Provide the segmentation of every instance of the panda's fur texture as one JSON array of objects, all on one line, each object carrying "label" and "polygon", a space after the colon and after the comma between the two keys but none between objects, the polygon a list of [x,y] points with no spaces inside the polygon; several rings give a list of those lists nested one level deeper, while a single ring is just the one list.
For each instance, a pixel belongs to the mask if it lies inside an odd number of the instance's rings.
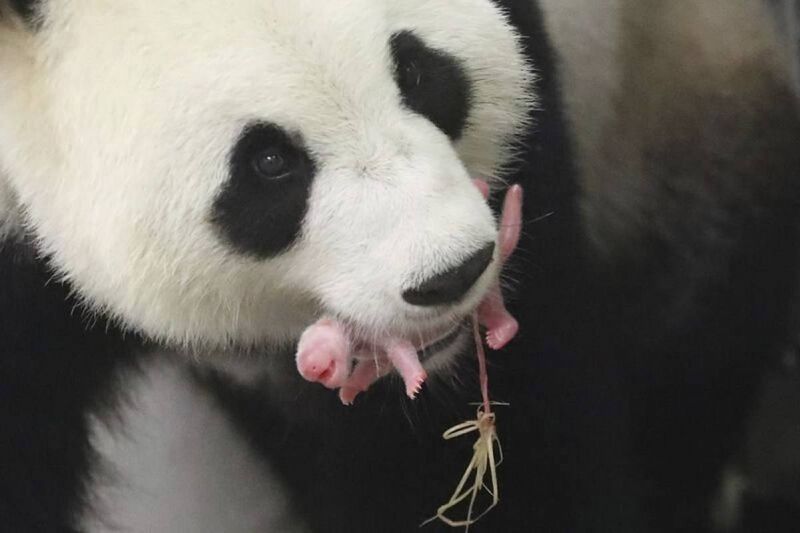
[{"label": "panda's fur texture", "polygon": [[[695,57],[691,44],[706,43],[687,21],[715,17],[698,0],[688,12],[639,0],[609,0],[620,17],[616,43],[601,48],[610,70],[594,65],[602,82],[596,98],[574,81],[589,78],[577,63],[566,61],[566,91],[582,180],[577,179],[561,113],[561,93],[540,7],[529,0],[181,1],[0,0],[0,527],[0,531],[237,531],[411,532],[445,500],[469,458],[471,442],[442,442],[440,431],[473,415],[477,390],[465,334],[425,363],[432,375],[424,395],[411,403],[389,377],[347,409],[329,391],[303,382],[293,368],[292,345],[301,331],[324,312],[348,321],[363,334],[425,335],[462,320],[498,276],[496,261],[459,303],[436,310],[405,304],[401,292],[460,262],[494,238],[495,221],[469,177],[516,180],[526,187],[524,239],[506,271],[512,309],[522,324],[519,339],[491,360],[492,397],[511,403],[498,414],[506,460],[501,469],[502,504],[472,531],[703,531],[722,468],[735,447],[761,368],[786,342],[798,268],[798,117],[787,79],[769,54],[718,56],[732,47],[709,44]],[[642,31],[647,16],[664,24],[663,33]],[[567,19],[546,2],[553,27]],[[291,169],[271,175],[277,153]],[[745,14],[753,2],[737,0],[735,12]]]},{"label": "panda's fur texture", "polygon": [[[39,7],[43,25],[37,35],[7,33],[5,71],[2,113],[9,123],[2,131],[3,161],[39,246],[88,307],[160,341],[190,346],[281,345],[297,337],[321,307],[375,334],[385,330],[414,335],[421,320],[434,329],[473,306],[493,277],[489,271],[470,298],[443,317],[409,307],[401,298],[402,291],[455,264],[493,238],[492,215],[467,176],[492,176],[506,158],[511,139],[527,118],[529,75],[515,35],[490,2],[473,2],[445,17],[426,1],[384,4],[297,2],[213,2],[187,10],[182,3],[165,3],[156,8],[131,1],[112,9],[49,1]],[[448,50],[470,81],[468,124],[458,135],[460,157],[443,131],[404,104],[392,70],[391,37],[409,28],[426,41],[428,50]],[[298,158],[310,160],[290,179],[252,185],[251,149],[278,144],[290,145]],[[453,78],[442,72],[443,85]],[[24,120],[35,112],[39,120]]]},{"label": "panda's fur texture", "polygon": [[[151,397],[160,380],[149,370],[168,350],[231,374],[240,380],[277,382],[291,376],[292,342],[322,312],[346,321],[364,338],[389,334],[424,338],[460,323],[497,278],[498,260],[458,302],[433,309],[406,304],[402,292],[457,264],[495,238],[494,216],[470,178],[483,177],[495,182],[512,160],[535,103],[532,72],[521,37],[498,6],[485,0],[468,0],[455,5],[427,0],[342,2],[211,1],[188,8],[183,2],[76,3],[56,0],[4,4],[0,42],[0,139],[4,197],[3,300],[4,426],[11,429],[3,459],[18,456],[3,479],[3,517],[18,530],[96,527],[150,529],[136,518],[136,495],[158,489],[138,475],[154,465],[125,466],[135,452],[122,452],[126,437],[158,447],[144,428],[130,437]],[[420,521],[445,494],[440,484],[423,503],[412,491],[400,527]],[[467,336],[466,329],[450,347],[426,361],[431,371],[450,369]],[[387,433],[381,455],[391,459],[403,448]],[[286,164],[287,171],[270,175],[270,151]],[[316,408],[311,400],[289,411],[296,420]],[[275,444],[285,443],[279,424],[264,425]],[[332,521],[320,504],[300,510]],[[386,420],[412,435],[397,411]],[[302,479],[302,466],[279,461],[293,470],[291,480]],[[175,370],[175,387],[187,390],[186,376]],[[269,384],[271,394],[304,390]],[[127,496],[116,498],[110,485],[127,487]],[[335,502],[341,493],[326,489],[327,499]],[[379,518],[365,513],[363,527]],[[352,514],[342,505],[337,521]],[[312,466],[314,450],[302,462]]]}]

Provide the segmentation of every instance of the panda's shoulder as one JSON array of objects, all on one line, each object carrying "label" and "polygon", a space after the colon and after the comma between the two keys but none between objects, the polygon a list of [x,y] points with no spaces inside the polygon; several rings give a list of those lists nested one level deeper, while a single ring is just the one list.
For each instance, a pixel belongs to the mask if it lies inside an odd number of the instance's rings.
[{"label": "panda's shoulder", "polygon": [[90,412],[104,410],[115,402],[111,378],[121,366],[131,363],[137,351],[135,341],[125,340],[112,328],[99,323],[93,325],[77,307],[67,287],[59,281],[27,244],[9,238],[0,243],[0,397],[0,427],[16,429],[5,433],[0,442],[0,461],[4,469],[0,485],[0,502],[14,507],[3,511],[4,525],[10,531],[62,531],[70,514],[80,505],[81,496],[75,488],[81,485],[92,461],[86,415]]}]

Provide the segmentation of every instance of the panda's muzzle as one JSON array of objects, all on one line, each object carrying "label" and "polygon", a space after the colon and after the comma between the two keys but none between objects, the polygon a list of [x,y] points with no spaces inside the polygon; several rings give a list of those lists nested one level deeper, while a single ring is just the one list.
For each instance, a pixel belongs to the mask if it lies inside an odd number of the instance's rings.
[{"label": "panda's muzzle", "polygon": [[427,280],[417,287],[403,292],[402,297],[408,303],[415,306],[427,307],[452,304],[460,301],[474,285],[492,262],[496,243],[492,242],[484,246],[460,264]]}]

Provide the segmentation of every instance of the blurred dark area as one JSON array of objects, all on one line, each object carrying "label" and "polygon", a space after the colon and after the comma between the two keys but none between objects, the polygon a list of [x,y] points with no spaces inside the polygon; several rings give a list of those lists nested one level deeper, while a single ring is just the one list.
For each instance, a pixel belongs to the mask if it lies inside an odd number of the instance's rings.
[{"label": "blurred dark area", "polygon": [[[739,456],[723,478],[715,518],[720,531],[780,533],[800,530],[800,296],[794,307],[795,340],[787,346],[782,357],[770,364],[764,377],[759,398],[751,413],[747,431],[747,440]],[[786,50],[787,70],[796,94],[800,97],[800,0],[767,0],[775,21],[777,33]],[[800,139],[796,140],[800,151]]]},{"label": "blurred dark area", "polygon": [[[769,101],[789,115],[798,109],[782,102],[800,97],[800,0],[543,0],[561,62],[564,96],[574,130],[581,171],[586,222],[599,254],[613,259],[627,253],[639,243],[645,250],[656,213],[666,209],[651,202],[665,184],[688,185],[686,197],[697,200],[688,189],[730,184],[741,178],[744,185],[758,174],[758,141],[771,148],[770,138],[779,138],[780,120],[763,112]],[[744,441],[723,474],[709,520],[716,531],[740,533],[800,532],[800,295],[795,294],[790,340],[770,356],[755,400],[750,407]],[[693,151],[702,155],[697,160],[705,165],[707,153],[717,156],[715,167],[705,174],[682,164]],[[661,220],[666,234],[685,224],[691,234],[690,212]],[[800,154],[800,138],[794,140]],[[663,156],[673,153],[675,162]]]},{"label": "blurred dark area", "polygon": [[775,18],[778,29],[785,41],[787,47],[789,58],[792,63],[789,67],[794,85],[800,95],[800,2],[797,0],[767,0],[771,7]]},{"label": "blurred dark area", "polygon": [[[786,349],[782,358],[771,363],[763,380],[759,399],[750,416],[747,441],[738,459],[729,470],[720,493],[720,511],[724,511],[724,503],[733,504],[738,497],[740,508],[733,506],[717,518],[722,530],[749,532],[784,532],[800,530],[800,296],[794,307],[795,340]],[[800,0],[766,0],[772,12],[780,41],[785,46],[788,75],[796,93],[800,98]],[[725,502],[725,496],[732,497],[731,501]],[[800,151],[800,139],[796,140]]]}]

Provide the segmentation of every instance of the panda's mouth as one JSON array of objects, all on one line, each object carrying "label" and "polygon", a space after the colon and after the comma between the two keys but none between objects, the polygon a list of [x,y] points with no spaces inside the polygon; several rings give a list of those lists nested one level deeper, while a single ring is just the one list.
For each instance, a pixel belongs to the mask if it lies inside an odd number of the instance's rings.
[{"label": "panda's mouth", "polygon": [[[448,351],[464,336],[467,331],[467,322],[464,320],[444,330],[440,329],[432,333],[421,333],[414,338],[408,339],[414,346],[420,361],[425,361],[443,352]],[[371,343],[364,340],[358,340],[354,343],[353,350],[355,355],[355,359],[368,360],[376,359],[376,353],[380,353],[380,348]]]},{"label": "panda's mouth", "polygon": [[[359,394],[369,389],[372,384],[395,369],[402,377],[408,397],[412,399],[417,396],[431,371],[440,369],[464,347],[459,341],[464,340],[469,329],[462,320],[452,323],[452,317],[441,315],[437,321],[441,326],[430,327],[433,320],[427,319],[427,333],[423,333],[423,320],[408,321],[400,331],[373,334],[343,317],[334,314],[320,318],[303,332],[298,340],[296,358],[298,371],[308,381],[317,382],[331,389],[339,389],[340,400],[349,406]],[[519,325],[506,309],[499,283],[494,283],[483,295],[472,315],[473,327],[477,337],[479,324],[486,329],[485,340],[476,339],[476,343],[484,342],[492,349],[501,349],[516,335]],[[522,189],[513,185],[506,193],[497,240],[500,260],[505,261],[512,253],[519,239],[522,222]],[[476,182],[486,198],[489,185]]]},{"label": "panda's mouth", "polygon": [[[466,319],[465,319],[445,329],[440,329],[432,333],[423,334],[421,333],[414,339],[407,339],[413,344],[420,361],[424,362],[444,352],[449,352],[452,347],[457,344],[468,331],[468,327]],[[366,360],[372,360],[380,356],[376,355],[380,349],[370,342],[362,341],[356,341],[354,348],[355,355],[355,359]]]},{"label": "panda's mouth", "polygon": [[448,332],[434,340],[424,344],[418,348],[417,353],[421,361],[425,361],[430,359],[440,353],[447,351],[457,343],[467,333],[466,324],[466,320],[456,325]]}]

